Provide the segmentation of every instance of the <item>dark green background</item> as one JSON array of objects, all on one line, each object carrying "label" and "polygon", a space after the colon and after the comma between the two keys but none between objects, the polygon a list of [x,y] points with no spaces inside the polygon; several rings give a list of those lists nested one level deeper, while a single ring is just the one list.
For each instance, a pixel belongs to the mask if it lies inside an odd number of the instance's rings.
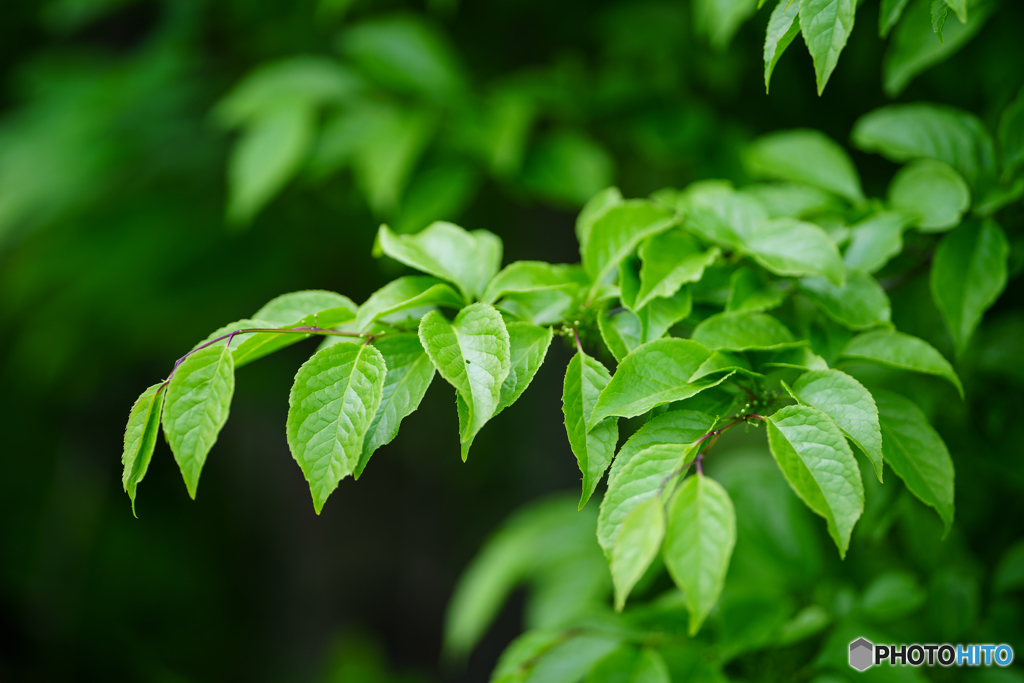
[{"label": "dark green background", "polygon": [[[768,130],[817,127],[845,144],[855,118],[883,104],[876,1],[868,0],[824,96],[816,96],[811,62],[798,38],[777,68],[770,98],[763,90],[761,52],[767,8],[741,29],[728,52],[713,52],[693,34],[688,4],[529,0],[447,3],[360,2],[344,15],[301,1],[34,2],[10,0],[0,23],[0,159],[20,149],[17,163],[0,164],[0,195],[39,185],[32,211],[0,228],[0,680],[326,680],[378,652],[384,669],[446,680],[485,681],[498,653],[519,630],[518,600],[513,602],[463,671],[439,667],[443,613],[456,578],[488,533],[520,503],[578,486],[579,476],[560,421],[561,374],[569,354],[558,339],[526,398],[481,432],[469,463],[460,463],[453,391],[438,379],[392,444],[380,450],[359,482],[344,481],[318,518],[285,441],[284,423],[291,376],[313,347],[309,341],[240,371],[230,420],[210,456],[195,503],[190,501],[166,445],[161,442],[140,492],[137,521],[119,484],[121,441],[128,408],[142,389],[167,374],[175,358],[220,325],[249,315],[277,293],[310,288],[333,289],[360,302],[401,270],[369,256],[380,215],[373,214],[345,171],[317,182],[294,181],[244,230],[225,225],[225,163],[233,138],[210,119],[212,105],[256,65],[299,54],[335,55],[335,37],[350,24],[398,11],[422,15],[448,36],[465,67],[471,91],[523,70],[558,72],[556,98],[537,117],[526,153],[528,169],[544,168],[531,149],[549,131],[578,130],[605,147],[614,160],[614,182],[630,197],[712,176],[744,181],[739,155],[743,143]],[[1020,356],[1012,373],[964,367],[969,403],[962,407],[943,392],[931,409],[957,463],[957,528],[951,551],[923,560],[897,542],[889,549],[926,574],[953,566],[974,582],[975,600],[950,618],[972,634],[975,623],[1021,624],[1021,596],[988,602],[990,568],[1022,531],[1024,480]],[[1024,81],[1024,7],[1010,1],[963,52],[917,79],[899,100],[942,102],[976,112],[991,128]],[[506,263],[516,259],[578,260],[572,226],[578,206],[551,196],[523,175],[500,180],[485,176],[458,215],[461,226],[491,230],[504,239]],[[891,293],[897,326],[951,349],[921,279]],[[984,345],[993,322],[1020,331],[1020,205],[1005,226],[1014,246],[1010,287],[988,317],[977,344]],[[882,196],[896,166],[852,151],[869,195]],[[1010,333],[1011,350],[1024,342]]]}]

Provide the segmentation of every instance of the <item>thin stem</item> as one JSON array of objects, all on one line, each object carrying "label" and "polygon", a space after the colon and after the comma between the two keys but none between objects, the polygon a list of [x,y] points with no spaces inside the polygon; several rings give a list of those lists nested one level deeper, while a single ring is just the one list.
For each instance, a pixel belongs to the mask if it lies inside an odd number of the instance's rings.
[{"label": "thin stem", "polygon": [[[711,431],[707,433],[694,443],[695,447],[710,438],[711,442],[698,454],[694,461],[696,471],[703,476],[703,461],[705,456],[715,444],[721,435],[733,427],[743,422],[753,419],[765,420],[764,416],[754,413],[748,413],[737,417],[725,426]],[[686,465],[675,470],[663,479],[658,491],[659,497],[669,481],[685,471],[690,465]]]},{"label": "thin stem", "polygon": [[314,325],[284,328],[247,328],[239,329],[217,337],[194,348],[176,361],[168,378],[164,382],[164,386],[168,383],[181,363],[193,354],[222,340],[227,339],[229,348],[236,335],[251,333],[267,333],[339,336],[366,339],[366,343],[370,343],[377,338],[385,336],[390,333],[383,333],[379,334],[341,331],[321,328]]},{"label": "thin stem", "polygon": [[574,337],[578,352],[581,354],[583,353],[581,342],[578,332],[577,326],[574,325],[572,329]]}]

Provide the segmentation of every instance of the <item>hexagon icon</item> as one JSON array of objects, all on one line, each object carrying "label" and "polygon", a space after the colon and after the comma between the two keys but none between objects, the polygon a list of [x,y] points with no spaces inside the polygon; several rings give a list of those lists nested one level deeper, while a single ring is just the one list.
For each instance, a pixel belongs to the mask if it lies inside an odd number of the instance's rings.
[{"label": "hexagon icon", "polygon": [[873,665],[873,644],[864,638],[860,638],[850,644],[849,657],[849,665],[859,671],[863,671]]}]

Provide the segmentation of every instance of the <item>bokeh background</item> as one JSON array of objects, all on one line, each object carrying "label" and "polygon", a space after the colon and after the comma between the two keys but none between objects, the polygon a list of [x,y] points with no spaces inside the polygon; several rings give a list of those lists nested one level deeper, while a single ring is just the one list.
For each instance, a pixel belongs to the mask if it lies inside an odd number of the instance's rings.
[{"label": "bokeh background", "polygon": [[[499,652],[520,630],[522,597],[515,597],[465,667],[444,666],[440,657],[445,606],[459,574],[493,528],[522,503],[579,486],[560,411],[562,372],[569,353],[557,343],[526,397],[481,432],[469,463],[460,462],[452,391],[438,379],[395,441],[378,452],[360,482],[344,481],[318,518],[284,438],[290,380],[314,342],[289,348],[240,372],[231,417],[208,461],[196,501],[189,500],[168,448],[161,442],[141,487],[136,520],[119,482],[122,431],[131,402],[193,344],[224,323],[250,315],[276,294],[306,288],[327,288],[361,301],[402,270],[369,254],[380,221],[411,232],[438,218],[493,231],[505,241],[505,258],[576,262],[574,215],[590,194],[614,182],[630,197],[712,176],[744,181],[740,151],[756,135],[780,128],[817,127],[845,145],[855,118],[892,100],[882,90],[883,43],[876,35],[878,3],[866,0],[851,40],[823,96],[816,95],[811,61],[798,43],[782,58],[766,96],[760,55],[768,7],[711,46],[688,2],[305,0],[8,0],[0,31],[0,680],[291,681],[486,680]],[[983,623],[1022,623],[1021,594],[996,596],[991,577],[1005,551],[1024,533],[1024,442],[1019,435],[1023,342],[1018,204],[1009,289],[990,313],[965,366],[969,404],[931,406],[957,465],[958,532],[948,551],[923,551],[924,574],[957,599],[952,633]],[[896,100],[948,103],[978,114],[991,128],[1024,82],[1024,6],[1007,1],[995,19],[953,57],[919,76]],[[922,279],[892,294],[897,325],[951,351],[937,313],[919,304]],[[869,195],[881,196],[896,167],[852,150]]]}]

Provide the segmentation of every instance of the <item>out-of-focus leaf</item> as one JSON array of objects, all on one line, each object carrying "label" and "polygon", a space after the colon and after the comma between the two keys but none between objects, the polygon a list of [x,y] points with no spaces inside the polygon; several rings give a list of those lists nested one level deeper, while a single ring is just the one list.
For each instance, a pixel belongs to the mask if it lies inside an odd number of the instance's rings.
[{"label": "out-of-focus leaf", "polygon": [[617,610],[621,611],[631,590],[642,577],[656,557],[661,547],[665,532],[665,515],[664,506],[660,498],[655,497],[647,500],[636,507],[625,516],[615,537],[615,543],[612,548],[609,564],[615,587],[615,605]]},{"label": "out-of-focus leaf", "polygon": [[989,218],[980,223],[974,222],[967,223],[947,235],[936,250],[930,280],[932,295],[954,340],[958,355],[964,352],[985,311],[995,302],[1006,286],[1007,278],[1007,263],[1010,247],[1000,227]]},{"label": "out-of-focus leaf", "polygon": [[612,181],[614,172],[614,159],[599,143],[580,133],[566,131],[553,134],[543,139],[528,153],[522,175],[522,182],[527,188],[541,197],[572,206],[581,206],[601,189],[609,186]]},{"label": "out-of-focus leaf", "polygon": [[978,33],[993,13],[998,3],[994,2],[978,2],[973,7],[966,25],[954,22],[945,27],[942,43],[936,39],[932,26],[930,11],[931,0],[913,0],[896,29],[886,53],[883,67],[884,89],[891,98],[899,95],[911,81],[924,71],[947,59],[958,51]]},{"label": "out-of-focus leaf", "polygon": [[896,474],[903,480],[909,490],[923,502],[935,509],[944,523],[946,535],[952,526],[954,514],[954,473],[952,460],[942,439],[929,424],[923,413],[912,401],[892,392],[877,390],[874,394],[879,413],[885,460]]},{"label": "out-of-focus leaf", "polygon": [[[957,170],[975,187],[995,173],[995,155],[993,142],[983,124],[977,117],[954,108],[922,103],[891,105],[875,110],[861,117],[855,124],[852,134],[853,143],[862,150],[880,154],[893,161],[901,163],[917,159],[934,159],[945,162]],[[929,32],[928,39],[935,44],[935,38]]]},{"label": "out-of-focus leaf", "polygon": [[895,331],[878,330],[861,333],[852,339],[841,352],[841,357],[869,361],[891,367],[943,377],[952,383],[963,397],[962,384],[952,367],[940,352],[926,342],[916,337]]},{"label": "out-of-focus leaf", "polygon": [[465,87],[461,66],[455,54],[443,36],[434,28],[419,18],[409,15],[397,15],[387,17],[370,19],[346,29],[339,38],[339,47],[343,53],[361,67],[363,71],[382,84],[429,99],[447,101],[459,95]]},{"label": "out-of-focus leaf", "polygon": [[879,18],[879,33],[882,38],[886,38],[891,30],[899,21],[909,0],[882,0]]},{"label": "out-of-focus leaf", "polygon": [[[800,129],[769,134],[758,139],[748,147],[745,157],[745,161],[748,171],[756,177],[802,183],[834,193],[853,202],[862,202],[864,198],[859,177],[855,167],[843,148],[825,135],[815,130]],[[820,0],[833,4],[849,2],[852,8],[853,0]]]},{"label": "out-of-focus leaf", "polygon": [[757,0],[697,0],[693,3],[694,19],[694,24],[698,32],[707,37],[712,46],[719,50],[723,50],[728,46],[740,25],[753,15],[757,8]]},{"label": "out-of-focus leaf", "polygon": [[939,232],[950,229],[958,225],[964,213],[971,207],[971,193],[966,181],[949,165],[940,161],[925,159],[912,162],[899,171],[889,186],[889,201],[893,209],[915,216],[915,225],[923,232]]},{"label": "out-of-focus leaf", "polygon": [[862,608],[866,615],[875,621],[889,621],[909,615],[921,607],[927,599],[927,595],[913,575],[903,572],[888,572],[877,577],[866,587],[862,599]]},{"label": "out-of-focus leaf", "polygon": [[890,321],[891,311],[889,300],[885,292],[874,278],[863,273],[853,272],[848,275],[845,283],[842,287],[838,287],[830,281],[821,277],[804,278],[799,285],[801,292],[812,301],[835,322],[854,330],[860,330],[886,324]]},{"label": "out-of-focus leaf", "polygon": [[877,272],[891,259],[903,250],[902,234],[913,220],[910,216],[896,212],[882,212],[867,218],[851,227],[850,239],[843,257],[846,269],[871,274]]}]

